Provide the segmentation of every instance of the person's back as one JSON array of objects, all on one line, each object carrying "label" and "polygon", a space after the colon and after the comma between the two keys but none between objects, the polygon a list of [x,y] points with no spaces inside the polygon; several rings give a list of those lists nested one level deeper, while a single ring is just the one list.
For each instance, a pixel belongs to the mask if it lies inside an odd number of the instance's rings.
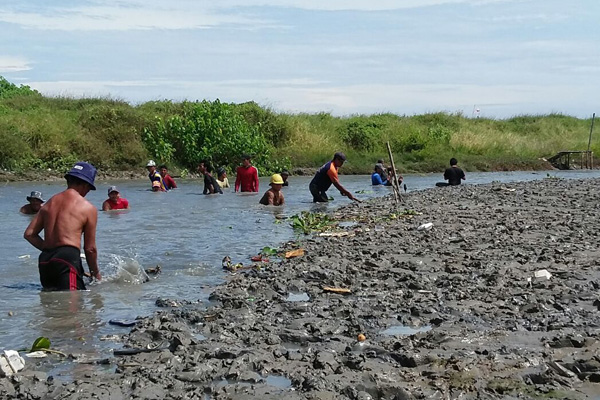
[{"label": "person's back", "polygon": [[90,210],[95,209],[93,205],[73,189],[66,189],[66,190],[52,197],[39,212],[43,222],[44,236],[44,244],[45,248],[53,248],[61,246],[71,246],[79,248],[81,244],[81,236],[88,221]]},{"label": "person's back", "polygon": [[461,181],[466,179],[465,173],[462,169],[457,166],[457,161],[454,157],[450,161],[450,168],[447,168],[444,173],[444,180],[448,180],[448,184],[452,186],[459,185],[461,184]]}]

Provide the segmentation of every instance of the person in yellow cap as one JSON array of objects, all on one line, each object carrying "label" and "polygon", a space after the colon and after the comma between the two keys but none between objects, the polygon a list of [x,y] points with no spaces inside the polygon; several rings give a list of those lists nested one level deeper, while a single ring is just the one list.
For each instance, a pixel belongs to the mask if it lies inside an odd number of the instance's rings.
[{"label": "person in yellow cap", "polygon": [[265,205],[269,205],[280,206],[284,204],[284,196],[281,190],[282,186],[284,182],[280,174],[273,174],[270,180],[270,184],[271,188],[265,192],[259,203]]}]

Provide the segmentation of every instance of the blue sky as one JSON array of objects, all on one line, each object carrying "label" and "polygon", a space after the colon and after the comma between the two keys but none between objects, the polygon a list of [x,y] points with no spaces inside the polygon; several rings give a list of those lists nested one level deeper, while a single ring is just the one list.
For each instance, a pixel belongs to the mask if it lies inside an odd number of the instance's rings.
[{"label": "blue sky", "polygon": [[282,112],[330,112],[336,115],[365,114],[389,112],[404,115],[443,111],[473,116],[478,108],[482,117],[505,118],[517,115],[557,112],[584,118],[597,111],[600,88],[600,37],[597,19],[600,14],[600,0],[215,0],[4,0],[0,5],[0,74],[15,84],[26,84],[48,95],[87,96],[108,96],[136,103],[152,100],[217,99],[227,102],[254,101]]}]

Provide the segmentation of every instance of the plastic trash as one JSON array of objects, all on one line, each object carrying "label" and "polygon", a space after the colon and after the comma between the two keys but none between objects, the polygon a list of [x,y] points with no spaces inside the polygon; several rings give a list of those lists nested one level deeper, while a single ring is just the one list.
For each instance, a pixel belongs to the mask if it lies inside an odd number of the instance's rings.
[{"label": "plastic trash", "polygon": [[14,350],[4,350],[2,354],[0,354],[0,376],[11,376],[22,370],[25,366],[25,362],[18,352]]},{"label": "plastic trash", "polygon": [[420,225],[417,229],[419,231],[428,230],[432,229],[433,225],[433,223],[431,222]]},{"label": "plastic trash", "polygon": [[543,270],[539,270],[534,273],[534,277],[537,279],[544,279],[548,280],[551,278],[552,274],[548,271],[545,269],[541,269]]},{"label": "plastic trash", "polygon": [[137,321],[133,320],[127,320],[115,319],[111,319],[110,321],[109,319],[109,324],[114,325],[125,327],[132,327],[136,325]]}]

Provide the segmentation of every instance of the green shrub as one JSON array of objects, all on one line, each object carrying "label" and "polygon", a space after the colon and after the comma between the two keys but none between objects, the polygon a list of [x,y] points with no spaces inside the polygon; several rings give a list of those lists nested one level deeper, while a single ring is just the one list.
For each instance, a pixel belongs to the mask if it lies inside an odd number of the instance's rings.
[{"label": "green shrub", "polygon": [[381,135],[381,124],[377,122],[362,118],[353,118],[346,123],[342,128],[340,132],[340,136],[343,142],[349,146],[357,150],[371,151],[375,148],[379,138]]},{"label": "green shrub", "polygon": [[184,103],[183,115],[178,115],[165,119],[157,117],[152,125],[144,129],[143,140],[150,153],[157,159],[164,161],[173,161],[194,170],[200,161],[207,160],[214,166],[226,166],[233,170],[239,164],[241,155],[246,153],[253,156],[253,163],[263,172],[271,172],[274,164],[279,169],[279,164],[269,160],[271,147],[256,126],[249,125],[244,118],[234,110],[234,106],[217,101],[188,102]]},{"label": "green shrub", "polygon": [[20,96],[37,96],[41,97],[41,94],[37,91],[30,88],[29,86],[23,85],[18,86],[9,82],[5,78],[0,76],[0,99],[5,99]]}]

